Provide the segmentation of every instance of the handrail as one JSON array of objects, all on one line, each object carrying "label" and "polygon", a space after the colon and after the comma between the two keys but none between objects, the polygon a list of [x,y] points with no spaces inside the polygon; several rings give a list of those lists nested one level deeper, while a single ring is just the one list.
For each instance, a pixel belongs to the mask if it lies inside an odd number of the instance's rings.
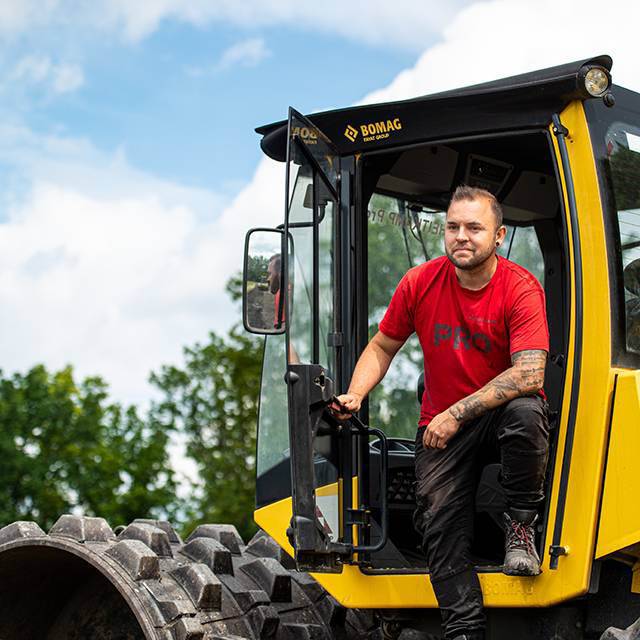
[{"label": "handrail", "polygon": [[388,525],[389,521],[387,488],[388,480],[388,455],[389,451],[388,442],[386,435],[382,430],[365,425],[361,420],[352,414],[350,421],[354,429],[361,435],[365,436],[374,435],[378,437],[380,441],[380,454],[381,458],[380,467],[380,513],[381,536],[379,541],[373,545],[353,545],[353,552],[361,553],[366,552],[374,552],[378,551],[384,547],[388,540]]}]

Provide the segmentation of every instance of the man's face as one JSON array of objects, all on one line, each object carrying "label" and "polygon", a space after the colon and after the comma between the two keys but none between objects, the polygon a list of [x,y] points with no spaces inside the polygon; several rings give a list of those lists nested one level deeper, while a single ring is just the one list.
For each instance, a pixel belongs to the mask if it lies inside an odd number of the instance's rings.
[{"label": "man's face", "polygon": [[471,270],[480,265],[492,256],[497,248],[496,243],[501,243],[507,230],[502,226],[496,230],[496,219],[491,208],[490,201],[486,198],[479,198],[474,200],[461,200],[451,204],[447,213],[445,228],[445,247],[446,255],[457,268],[464,270]]}]

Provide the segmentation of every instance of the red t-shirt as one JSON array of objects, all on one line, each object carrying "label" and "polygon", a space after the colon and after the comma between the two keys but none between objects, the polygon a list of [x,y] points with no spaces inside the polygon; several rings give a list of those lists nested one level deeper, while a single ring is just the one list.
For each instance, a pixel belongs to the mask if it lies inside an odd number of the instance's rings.
[{"label": "red t-shirt", "polygon": [[379,328],[382,333],[395,340],[405,340],[416,331],[424,353],[425,391],[423,396],[419,424],[425,425],[456,402],[476,391],[511,365],[511,354],[524,350],[549,350],[549,341],[544,292],[538,280],[521,266],[500,257],[491,281],[479,291],[461,288],[455,273],[455,268],[445,255],[410,269],[399,283]]}]

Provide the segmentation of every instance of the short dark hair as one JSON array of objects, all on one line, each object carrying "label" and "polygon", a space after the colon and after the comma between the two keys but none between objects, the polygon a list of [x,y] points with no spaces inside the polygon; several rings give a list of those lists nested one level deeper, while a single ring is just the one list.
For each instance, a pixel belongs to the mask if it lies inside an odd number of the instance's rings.
[{"label": "short dark hair", "polygon": [[494,194],[487,190],[462,184],[455,189],[452,195],[449,206],[455,202],[466,200],[467,201],[473,201],[484,197],[490,201],[491,208],[496,219],[497,227],[498,228],[503,224],[503,212],[501,204],[498,201]]},{"label": "short dark hair", "polygon": [[269,259],[269,263],[273,262],[275,263],[275,267],[278,272],[281,268],[281,254],[278,254],[280,253],[272,255]]}]

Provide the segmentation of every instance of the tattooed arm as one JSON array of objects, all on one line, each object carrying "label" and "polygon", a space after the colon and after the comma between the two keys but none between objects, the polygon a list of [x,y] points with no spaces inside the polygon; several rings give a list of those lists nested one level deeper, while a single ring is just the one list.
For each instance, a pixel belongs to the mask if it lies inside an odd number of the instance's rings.
[{"label": "tattooed arm", "polygon": [[486,412],[520,396],[536,394],[543,387],[547,352],[542,350],[525,350],[512,354],[512,366],[497,376],[476,392],[454,404],[449,410],[459,423],[478,417]]},{"label": "tattooed arm", "polygon": [[524,350],[512,354],[512,366],[487,383],[484,387],[454,404],[446,411],[433,418],[424,433],[423,440],[425,447],[444,448],[447,442],[456,432],[462,423],[475,418],[517,397],[536,393],[543,387],[547,352],[543,350]]}]

